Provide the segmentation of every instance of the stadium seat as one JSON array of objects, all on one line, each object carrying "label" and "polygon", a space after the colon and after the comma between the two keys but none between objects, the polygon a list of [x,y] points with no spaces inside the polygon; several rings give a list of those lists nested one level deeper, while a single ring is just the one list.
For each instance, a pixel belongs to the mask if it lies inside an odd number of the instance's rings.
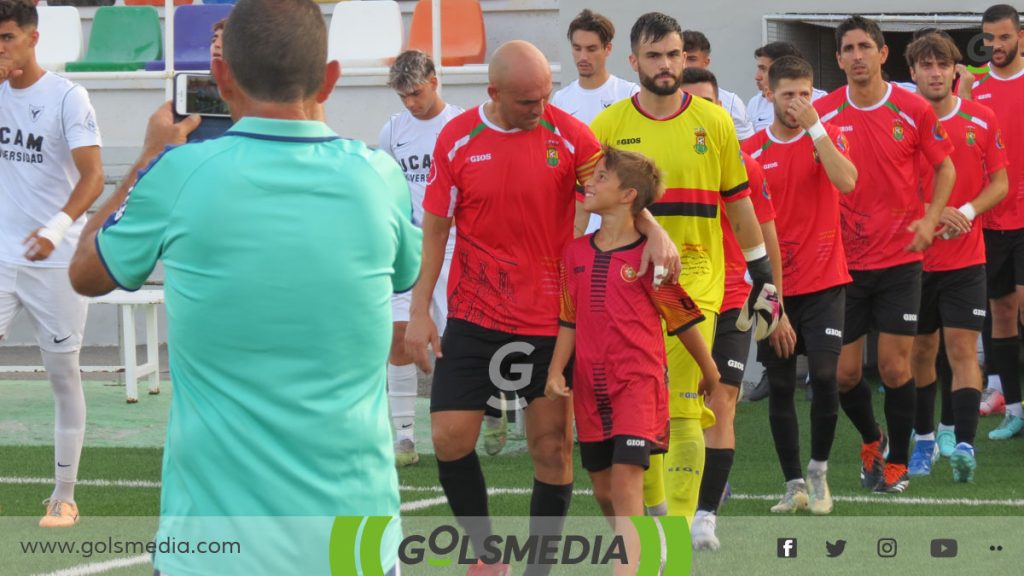
[{"label": "stadium seat", "polygon": [[[165,5],[164,0],[124,0],[124,4],[127,6],[155,6],[160,7]],[[173,0],[173,4],[176,6],[189,5],[193,3],[193,0]]]},{"label": "stadium seat", "polygon": [[330,24],[328,48],[328,59],[338,59],[343,66],[387,66],[402,50],[403,27],[401,13],[398,3],[392,0],[367,2],[342,2],[337,4],[333,10]]},{"label": "stadium seat", "polygon": [[47,6],[38,8],[39,22],[38,28],[40,35],[36,50],[37,61],[44,69],[59,71],[63,70],[66,63],[78,60],[82,54],[82,27],[79,13],[76,7],[69,6]]},{"label": "stadium seat", "polygon": [[86,7],[113,6],[116,0],[48,0],[47,5],[50,7],[66,6],[75,7]]},{"label": "stadium seat", "polygon": [[218,4],[226,4],[231,5],[235,4],[237,0],[203,0],[203,4],[211,5]]},{"label": "stadium seat", "polygon": [[132,71],[142,69],[147,61],[159,59],[162,55],[162,37],[160,20],[157,10],[152,6],[136,7],[115,7],[98,7],[93,23],[86,57],[81,61],[68,63],[65,69],[69,72],[107,71]]},{"label": "stadium seat", "polygon": [[[475,63],[484,63],[486,54],[486,37],[483,14],[479,0],[442,0],[442,66],[459,66]],[[432,55],[432,0],[419,0],[415,7],[410,28],[408,48],[421,50]]]},{"label": "stadium seat", "polygon": [[[174,70],[209,70],[210,66],[209,48],[212,36],[212,25],[231,14],[232,5],[192,5],[182,6],[174,10]],[[152,71],[165,70],[165,61],[161,59],[147,63],[144,69]]]}]

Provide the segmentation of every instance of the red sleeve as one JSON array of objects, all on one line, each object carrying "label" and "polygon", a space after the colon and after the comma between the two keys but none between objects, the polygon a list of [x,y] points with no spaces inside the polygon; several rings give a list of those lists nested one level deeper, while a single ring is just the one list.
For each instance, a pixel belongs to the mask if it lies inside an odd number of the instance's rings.
[{"label": "red sleeve", "polygon": [[772,202],[768,182],[763,170],[758,162],[754,160],[744,153],[744,162],[748,177],[750,188],[750,196],[758,222],[762,224],[771,221],[775,220],[776,216]]},{"label": "red sleeve", "polygon": [[423,205],[425,211],[443,218],[453,218],[458,191],[449,156],[450,145],[445,137],[445,131],[443,130],[434,147],[431,166],[428,175]]},{"label": "red sleeve", "polygon": [[989,174],[994,173],[1008,166],[1008,161],[1006,155],[1001,129],[994,113],[989,112],[984,115],[984,120],[988,123],[989,127],[988,141],[984,152],[985,166]]},{"label": "red sleeve", "polygon": [[840,129],[830,124],[826,124],[825,127],[828,134],[836,148],[842,155],[848,159],[850,159],[850,145],[849,141]]},{"label": "red sleeve", "polygon": [[[596,166],[603,154],[600,144],[589,127],[585,124],[574,119],[577,132],[574,140],[577,183],[581,186],[592,176]],[[577,187],[577,198],[582,201],[582,188]]]},{"label": "red sleeve", "polygon": [[575,284],[569,276],[568,271],[572,265],[572,242],[565,249],[562,260],[559,265],[560,269],[560,302],[559,325],[564,327],[575,328],[576,319],[575,292]]},{"label": "red sleeve", "polygon": [[930,106],[922,101],[918,109],[917,119],[920,149],[931,166],[936,166],[953,153],[953,146],[948,135]]},{"label": "red sleeve", "polygon": [[666,330],[669,335],[677,335],[705,319],[700,309],[693,301],[680,284],[664,284],[657,290],[653,289],[653,269],[641,280],[655,307],[666,323]]}]

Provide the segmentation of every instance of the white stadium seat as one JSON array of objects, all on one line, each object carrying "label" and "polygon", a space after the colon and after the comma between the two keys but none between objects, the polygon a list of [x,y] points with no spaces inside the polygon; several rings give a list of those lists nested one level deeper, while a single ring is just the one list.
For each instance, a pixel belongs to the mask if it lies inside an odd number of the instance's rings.
[{"label": "white stadium seat", "polygon": [[347,66],[365,67],[388,66],[401,51],[403,42],[403,27],[401,11],[396,0],[369,2],[341,2],[335,6],[331,19],[328,44],[328,59],[339,60],[343,68]]},{"label": "white stadium seat", "polygon": [[82,57],[83,39],[82,27],[78,9],[72,6],[38,6],[39,22],[38,28],[40,35],[39,42],[36,48],[37,60],[42,67],[49,70],[62,71],[66,63],[77,61]]}]

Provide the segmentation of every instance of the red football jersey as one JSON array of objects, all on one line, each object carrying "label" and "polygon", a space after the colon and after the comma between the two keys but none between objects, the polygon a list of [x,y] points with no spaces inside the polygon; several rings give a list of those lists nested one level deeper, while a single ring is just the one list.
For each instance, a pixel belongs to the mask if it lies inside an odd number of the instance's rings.
[{"label": "red football jersey", "polygon": [[[772,194],[776,215],[776,225],[783,265],[783,296],[794,296],[820,291],[850,282],[841,230],[840,201],[841,195],[829,178],[811,138],[803,133],[794,140],[783,141],[774,136],[769,126],[743,143],[743,149],[763,168]],[[826,131],[840,153],[849,158],[850,145],[843,133],[833,125],[826,125]]]},{"label": "red football jersey", "polygon": [[[984,106],[971,101],[957,99],[957,106],[949,115],[940,119],[955,148],[952,157],[957,173],[956,182],[948,203],[949,207],[956,208],[974,199],[989,182],[989,175],[1005,167],[1006,159],[997,120],[993,112]],[[969,233],[947,240],[937,236],[925,254],[924,271],[937,271],[954,270],[985,263],[986,259],[982,228],[991,210],[975,220],[974,225]],[[923,198],[931,199],[934,168],[919,160]]]},{"label": "red football jersey", "polygon": [[436,145],[424,202],[425,211],[457,221],[457,235],[448,286],[448,315],[489,329],[521,335],[556,336],[559,307],[559,260],[566,245],[572,238],[577,184],[587,181],[601,155],[600,146],[587,126],[554,106],[546,106],[540,125],[531,131],[503,130],[486,119],[482,105],[453,118],[441,131]]},{"label": "red football jersey", "polygon": [[[720,199],[721,223],[723,230],[723,243],[725,255],[725,292],[721,312],[742,308],[749,294],[752,285],[745,279],[747,268],[746,261],[741,248],[732,230],[725,208],[725,201]],[[758,222],[762,224],[774,220],[776,216],[771,199],[770,187],[761,168],[746,152],[742,154],[750,188],[750,195]]]},{"label": "red football jersey", "polygon": [[630,245],[606,252],[600,251],[593,243],[594,234],[572,240],[565,251],[562,269],[562,290],[560,323],[576,329],[576,343],[573,379],[573,398],[578,438],[582,442],[595,442],[622,435],[638,436],[656,442],[663,436],[668,416],[665,345],[662,331],[662,318],[669,334],[678,334],[704,319],[701,311],[680,285],[664,285],[658,290],[652,289],[653,265],[642,278],[637,275],[645,242],[644,237]]},{"label": "red football jersey", "polygon": [[952,154],[952,147],[930,105],[922,98],[890,83],[882,101],[868,108],[858,108],[849,101],[848,87],[841,88],[813,102],[823,121],[828,122],[839,128],[851,145],[850,158],[858,169],[858,179],[855,191],[841,198],[843,239],[850,270],[880,269],[922,260],[922,254],[904,250],[914,237],[906,228],[924,214],[924,205],[918,193],[919,187],[916,157],[920,152],[934,166]]},{"label": "red football jersey", "polygon": [[1024,111],[1024,69],[1011,78],[1003,79],[989,72],[978,77],[973,87],[974,101],[991,109],[999,122],[1004,140],[1007,161],[1008,191],[1007,197],[984,216],[983,228],[995,230],[1014,230],[1024,228],[1024,178]]}]

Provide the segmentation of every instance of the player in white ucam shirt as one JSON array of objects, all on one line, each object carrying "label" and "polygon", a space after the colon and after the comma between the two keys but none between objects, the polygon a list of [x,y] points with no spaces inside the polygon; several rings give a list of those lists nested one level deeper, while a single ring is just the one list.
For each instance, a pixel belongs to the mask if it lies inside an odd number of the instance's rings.
[{"label": "player in white ucam shirt", "polygon": [[71,287],[67,269],[85,221],[84,214],[103,190],[100,133],[85,89],[40,67],[34,51],[39,38],[38,13],[30,0],[0,0],[0,339],[20,310],[24,308],[34,329],[55,400],[55,489],[45,504],[47,513],[39,522],[41,527],[67,527],[76,524],[79,516],[74,492],[84,434],[86,410],[80,375],[79,356],[88,305]]},{"label": "player in white ucam shirt", "polygon": [[[718,98],[720,105],[728,111],[733,121],[738,139],[742,141],[754,135],[755,131],[748,117],[747,110],[742,100],[735,93],[718,87]],[[691,30],[683,30],[684,49],[686,56],[686,68],[709,68],[711,63],[711,45],[705,34],[699,31]]]},{"label": "player in white ucam shirt", "polygon": [[[570,24],[567,35],[572,47],[572,54],[578,73],[578,79],[556,92],[549,102],[587,125],[602,111],[615,102],[630,97],[639,91],[638,85],[610,74],[606,67],[606,62],[612,51],[612,42],[615,31],[612,22],[604,16],[585,8]],[[595,232],[600,226],[600,216],[592,213],[585,233]]]},{"label": "player in white ucam shirt", "polygon": [[[438,83],[433,62],[424,52],[409,50],[399,55],[390,70],[389,85],[400,97],[406,109],[392,116],[381,130],[378,141],[379,148],[394,157],[401,167],[409,184],[413,210],[412,219],[415,225],[422,226],[424,194],[437,136],[448,121],[464,111],[460,107],[445,103],[438,92]],[[398,467],[418,463],[414,432],[415,402],[417,394],[417,373],[412,357],[405,350],[405,329],[408,324],[411,292],[406,292],[392,296],[394,331],[388,366],[388,388],[392,420],[395,433],[395,456]],[[447,278],[454,248],[456,229],[452,227],[446,250],[444,262],[433,297],[432,314],[442,335],[447,317]]]},{"label": "player in white ucam shirt", "polygon": [[[754,80],[758,91],[749,101],[746,108],[748,117],[753,126],[755,132],[759,132],[772,124],[774,120],[774,106],[765,95],[768,90],[768,70],[773,61],[784,56],[795,56],[803,58],[798,49],[792,43],[785,41],[775,41],[758,48],[754,52],[756,63]],[[820,97],[827,95],[826,91],[812,87],[812,102]]]}]

